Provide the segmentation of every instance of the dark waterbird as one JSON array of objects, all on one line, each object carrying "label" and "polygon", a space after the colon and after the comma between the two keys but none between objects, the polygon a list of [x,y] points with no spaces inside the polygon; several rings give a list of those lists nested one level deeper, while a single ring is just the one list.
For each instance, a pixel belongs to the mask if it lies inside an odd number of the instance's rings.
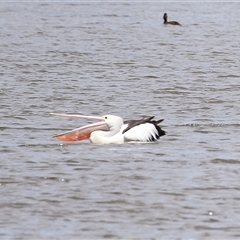
[{"label": "dark waterbird", "polygon": [[178,22],[174,21],[169,21],[167,20],[168,16],[167,13],[164,13],[163,17],[164,21],[163,25],[164,24],[168,25],[166,24],[173,25],[177,25],[181,26],[182,25]]}]

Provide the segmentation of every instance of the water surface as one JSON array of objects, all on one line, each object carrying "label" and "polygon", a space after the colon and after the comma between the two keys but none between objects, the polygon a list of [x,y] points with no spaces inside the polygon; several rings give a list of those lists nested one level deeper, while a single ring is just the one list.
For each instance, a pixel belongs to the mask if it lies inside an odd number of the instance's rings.
[{"label": "water surface", "polygon": [[[0,3],[1,44],[0,99],[1,103],[0,176],[1,207],[0,234],[1,239],[206,239],[240,239],[239,180],[240,149],[239,136],[239,42],[239,3],[129,3],[119,2],[99,3],[95,2],[69,3]],[[137,119],[144,115],[151,115],[165,119],[161,126],[168,133],[155,144],[94,145],[87,141],[78,143],[64,144],[53,139],[51,135],[87,124],[82,120],[62,118],[49,116],[49,112],[66,112],[93,115],[116,114],[126,119]],[[169,20],[179,21],[183,26],[163,26],[162,14],[168,12]]]}]

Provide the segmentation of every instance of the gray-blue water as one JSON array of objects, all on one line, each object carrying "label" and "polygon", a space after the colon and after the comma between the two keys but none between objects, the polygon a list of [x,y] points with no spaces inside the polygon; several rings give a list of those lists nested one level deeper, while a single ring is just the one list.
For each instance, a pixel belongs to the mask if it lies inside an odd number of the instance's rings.
[{"label": "gray-blue water", "polygon": [[[239,98],[240,76],[239,19],[240,3],[186,3],[129,2],[23,3],[0,3],[0,120],[0,239],[202,239],[240,239],[240,154],[239,129],[240,111]],[[53,139],[51,135],[85,125],[83,120],[48,116],[50,112],[62,112],[96,115],[115,114],[127,120],[140,118],[143,114],[165,119],[161,126],[168,133],[155,144],[94,145],[88,141],[66,144]],[[162,14],[168,12],[169,20],[179,21],[183,26],[163,26]]]}]

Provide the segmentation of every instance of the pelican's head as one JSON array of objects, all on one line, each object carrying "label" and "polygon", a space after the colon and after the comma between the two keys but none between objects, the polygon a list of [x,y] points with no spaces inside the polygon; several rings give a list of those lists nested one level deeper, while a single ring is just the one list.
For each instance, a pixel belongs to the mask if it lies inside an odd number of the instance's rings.
[{"label": "pelican's head", "polygon": [[110,131],[119,131],[121,128],[123,124],[123,119],[120,117],[113,115],[104,115],[102,118],[108,126],[110,129]]}]

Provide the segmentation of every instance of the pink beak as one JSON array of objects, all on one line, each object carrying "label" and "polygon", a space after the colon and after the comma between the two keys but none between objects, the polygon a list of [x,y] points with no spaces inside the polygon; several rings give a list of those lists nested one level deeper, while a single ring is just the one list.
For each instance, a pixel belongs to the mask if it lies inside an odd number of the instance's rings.
[{"label": "pink beak", "polygon": [[59,140],[66,141],[79,141],[90,138],[92,132],[99,130],[109,130],[109,128],[105,121],[103,121],[102,117],[87,116],[83,115],[67,114],[50,113],[50,115],[57,116],[71,117],[88,119],[92,120],[96,120],[99,122],[91,124],[78,128],[72,130],[64,133],[53,136],[55,138]]}]

